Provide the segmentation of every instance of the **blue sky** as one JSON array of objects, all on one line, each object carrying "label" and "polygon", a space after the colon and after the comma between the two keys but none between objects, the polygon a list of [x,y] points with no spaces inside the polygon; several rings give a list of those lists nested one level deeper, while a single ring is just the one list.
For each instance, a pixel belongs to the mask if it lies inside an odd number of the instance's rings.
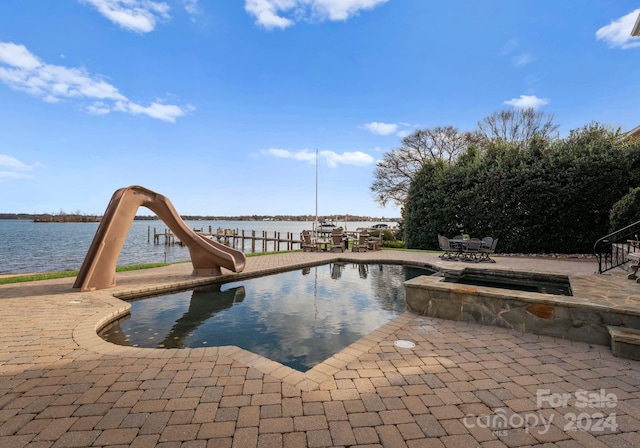
[{"label": "blue sky", "polygon": [[640,125],[640,39],[629,35],[640,10],[638,1],[520,0],[463,1],[391,0],[3,0],[0,4],[0,212],[27,213],[77,212],[101,215],[116,188],[139,184],[168,196],[182,215],[315,214],[315,150],[320,151],[318,213],[399,217],[398,208],[378,206],[370,191],[376,160],[400,144],[401,138],[416,129],[452,125],[463,131],[475,129],[480,119],[504,108],[531,106],[553,115],[562,135],[593,121],[628,130]]}]

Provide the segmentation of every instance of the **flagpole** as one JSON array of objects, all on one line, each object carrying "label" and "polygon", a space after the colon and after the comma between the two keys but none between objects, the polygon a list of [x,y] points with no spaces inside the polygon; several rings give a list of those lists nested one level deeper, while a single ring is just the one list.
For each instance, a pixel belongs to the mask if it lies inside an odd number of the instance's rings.
[{"label": "flagpole", "polygon": [[316,240],[318,237],[318,150],[316,147],[316,183],[315,188],[316,192],[315,199],[315,220]]}]

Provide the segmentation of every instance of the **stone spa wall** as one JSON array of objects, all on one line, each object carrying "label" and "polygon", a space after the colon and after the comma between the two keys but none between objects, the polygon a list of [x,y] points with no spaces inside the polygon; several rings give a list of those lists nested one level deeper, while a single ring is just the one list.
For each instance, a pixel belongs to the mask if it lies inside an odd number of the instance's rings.
[{"label": "stone spa wall", "polygon": [[419,314],[431,317],[503,327],[520,331],[595,344],[611,345],[610,326],[633,328],[640,328],[640,317],[617,311],[579,297],[565,296],[445,282],[442,276],[421,276],[405,282],[407,306],[411,310]]}]

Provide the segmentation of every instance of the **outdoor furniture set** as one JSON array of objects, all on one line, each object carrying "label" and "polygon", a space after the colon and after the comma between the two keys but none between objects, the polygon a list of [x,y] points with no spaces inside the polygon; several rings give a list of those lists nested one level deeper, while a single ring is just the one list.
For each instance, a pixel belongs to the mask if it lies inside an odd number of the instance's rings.
[{"label": "outdoor furniture set", "polygon": [[357,240],[353,241],[352,250],[354,252],[359,252],[363,251],[365,252],[369,250],[373,251],[380,250],[382,246],[382,233],[377,237],[373,237],[369,235],[368,231],[365,230],[359,233]]},{"label": "outdoor furniture set", "polygon": [[481,240],[477,238],[464,238],[461,236],[457,236],[452,239],[439,235],[438,240],[440,248],[443,252],[440,256],[441,259],[458,261],[479,262],[488,262],[495,263],[495,260],[490,257],[491,254],[494,254],[498,240],[491,237],[486,237]]},{"label": "outdoor furniture set", "polygon": [[320,251],[343,252],[346,248],[348,243],[346,237],[341,229],[333,229],[331,233],[324,238],[313,239],[310,232],[304,229],[301,233],[301,249],[306,252],[308,251],[313,252]]},{"label": "outdoor furniture set", "polygon": [[[311,232],[307,230],[301,231],[301,247],[303,251],[308,252],[322,251],[343,252],[348,248],[348,238],[341,229],[333,229],[327,238],[320,238],[316,239],[312,238]],[[351,248],[353,252],[371,251],[380,250],[382,246],[382,234],[378,237],[371,237],[366,230],[359,233],[357,238],[353,240]]]}]

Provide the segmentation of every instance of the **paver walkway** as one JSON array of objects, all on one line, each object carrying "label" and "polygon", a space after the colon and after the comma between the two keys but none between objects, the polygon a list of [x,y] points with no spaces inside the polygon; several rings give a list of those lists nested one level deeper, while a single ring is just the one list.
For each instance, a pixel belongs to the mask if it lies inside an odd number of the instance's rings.
[{"label": "paver walkway", "polygon": [[[640,447],[640,362],[615,358],[609,348],[509,331],[501,328],[427,318],[408,312],[315,368],[306,375],[234,347],[168,350],[121,347],[104,342],[95,334],[96,326],[126,309],[126,303],[112,297],[192,281],[189,264],[117,274],[118,286],[110,290],[81,293],[72,289],[73,278],[0,286],[0,447],[160,446],[165,447],[475,447],[530,446],[553,447]],[[500,258],[491,268],[574,274],[601,299],[612,290],[628,304],[640,299],[635,283],[624,280],[624,275],[594,276],[595,263],[582,261]],[[295,253],[248,258],[247,274],[298,267],[343,254]],[[389,260],[452,266],[431,254],[384,251],[343,255],[363,260]],[[415,348],[398,348],[393,342],[400,339],[415,341]]]}]

